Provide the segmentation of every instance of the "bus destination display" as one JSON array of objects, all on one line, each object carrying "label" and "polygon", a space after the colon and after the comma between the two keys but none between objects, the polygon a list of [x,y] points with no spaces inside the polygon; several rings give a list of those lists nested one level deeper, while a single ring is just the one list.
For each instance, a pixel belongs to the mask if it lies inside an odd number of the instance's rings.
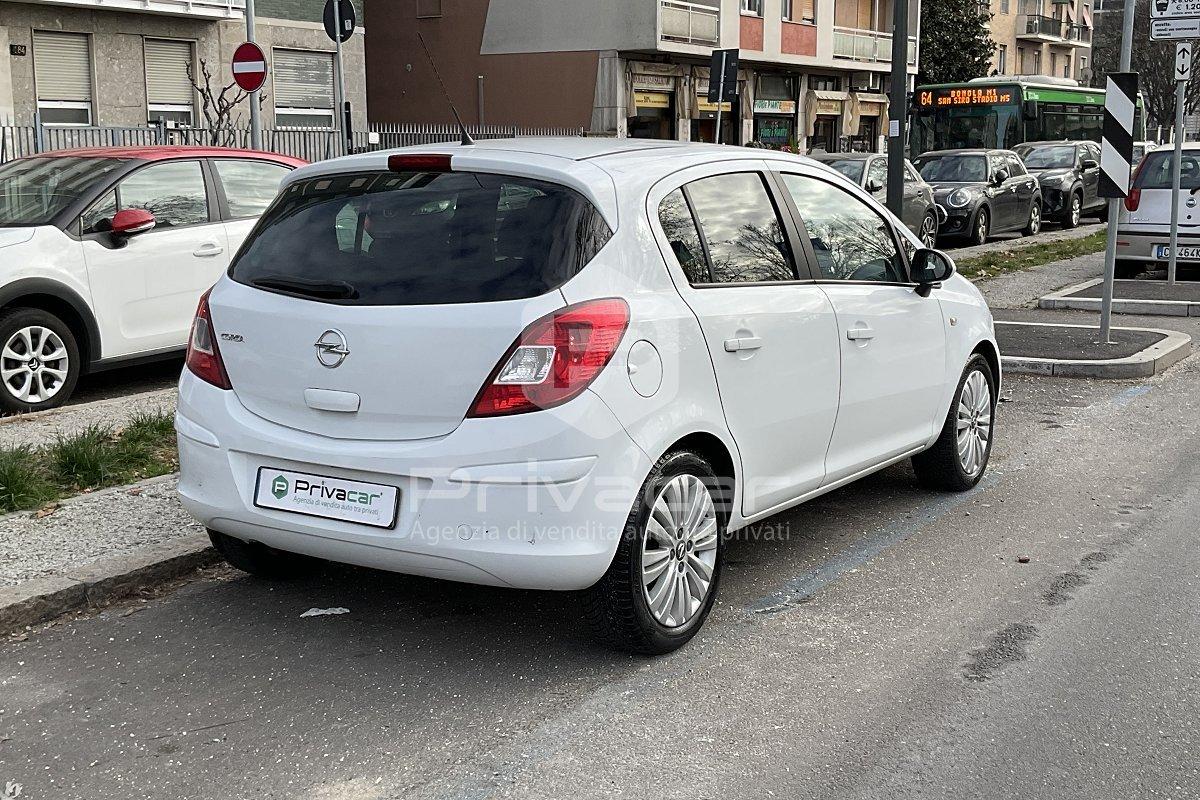
[{"label": "bus destination display", "polygon": [[918,106],[924,108],[1004,104],[1013,102],[1013,90],[1006,87],[967,87],[938,90],[923,90],[918,93]]}]

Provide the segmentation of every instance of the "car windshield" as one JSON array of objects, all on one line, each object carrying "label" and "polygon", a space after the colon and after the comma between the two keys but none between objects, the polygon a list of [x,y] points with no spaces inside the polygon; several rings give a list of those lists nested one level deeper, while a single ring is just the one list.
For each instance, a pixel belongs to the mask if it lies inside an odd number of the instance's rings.
[{"label": "car windshield", "polygon": [[1019,152],[1027,168],[1034,169],[1065,168],[1072,167],[1075,161],[1076,149],[1074,145],[1066,145],[1064,146],[1052,146],[1032,148]]},{"label": "car windshield", "polygon": [[104,158],[54,157],[21,159],[0,166],[0,227],[18,227],[44,225],[51,223],[57,215],[79,198],[88,194],[90,189],[124,162],[120,159]]},{"label": "car windshield", "polygon": [[594,206],[581,195],[562,185],[514,176],[460,172],[441,173],[381,172],[318,177],[290,184],[266,212],[229,271],[234,280],[270,291],[301,295],[346,305],[411,305],[484,302],[534,297],[556,288],[578,272],[611,237],[611,230]]},{"label": "car windshield", "polygon": [[862,178],[864,167],[866,163],[866,159],[839,159],[835,160],[821,160],[821,163],[837,171],[855,183],[860,183]]},{"label": "car windshield", "polygon": [[921,176],[928,182],[985,182],[987,178],[987,164],[986,157],[982,155],[933,155],[921,157],[916,163]]},{"label": "car windshield", "polygon": [[[1134,187],[1140,189],[1172,189],[1172,173],[1174,162],[1174,150],[1153,151],[1146,156],[1138,170]],[[1187,190],[1200,188],[1200,151],[1184,151],[1180,162],[1181,188]]]}]

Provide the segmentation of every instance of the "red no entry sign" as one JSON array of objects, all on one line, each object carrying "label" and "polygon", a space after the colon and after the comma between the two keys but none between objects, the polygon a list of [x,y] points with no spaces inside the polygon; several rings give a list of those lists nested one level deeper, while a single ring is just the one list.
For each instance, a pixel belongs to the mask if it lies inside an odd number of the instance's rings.
[{"label": "red no entry sign", "polygon": [[251,42],[245,42],[238,46],[233,56],[232,63],[232,70],[235,81],[239,87],[248,92],[252,92],[261,88],[265,82],[267,74],[266,58],[262,50],[255,44]]}]

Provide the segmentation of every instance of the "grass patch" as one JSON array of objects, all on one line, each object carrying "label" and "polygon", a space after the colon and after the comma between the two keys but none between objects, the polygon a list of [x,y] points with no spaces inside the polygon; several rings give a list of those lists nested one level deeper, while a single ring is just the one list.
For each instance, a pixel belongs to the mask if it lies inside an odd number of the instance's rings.
[{"label": "grass patch", "polygon": [[171,413],[137,413],[123,429],[117,430],[107,426],[92,426],[76,434],[60,437],[46,449],[34,449],[27,446],[0,449],[0,510],[5,512],[31,508],[82,492],[129,483],[173,472],[177,467],[177,453]]},{"label": "grass patch", "polygon": [[968,279],[990,278],[1005,273],[1018,271],[1053,262],[1101,252],[1105,249],[1107,232],[1099,231],[1083,238],[1052,242],[987,253],[957,261],[957,270]]}]

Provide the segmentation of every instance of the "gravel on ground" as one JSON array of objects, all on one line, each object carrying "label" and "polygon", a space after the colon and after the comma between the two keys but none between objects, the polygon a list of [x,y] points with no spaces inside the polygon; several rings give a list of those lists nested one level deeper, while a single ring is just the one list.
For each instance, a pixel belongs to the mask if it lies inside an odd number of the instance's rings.
[{"label": "gravel on ground", "polygon": [[0,447],[9,448],[25,445],[37,448],[52,444],[59,437],[78,433],[92,425],[108,425],[118,429],[139,413],[164,411],[173,412],[176,403],[177,389],[171,387],[127,396],[68,406],[37,413],[0,418]]}]

